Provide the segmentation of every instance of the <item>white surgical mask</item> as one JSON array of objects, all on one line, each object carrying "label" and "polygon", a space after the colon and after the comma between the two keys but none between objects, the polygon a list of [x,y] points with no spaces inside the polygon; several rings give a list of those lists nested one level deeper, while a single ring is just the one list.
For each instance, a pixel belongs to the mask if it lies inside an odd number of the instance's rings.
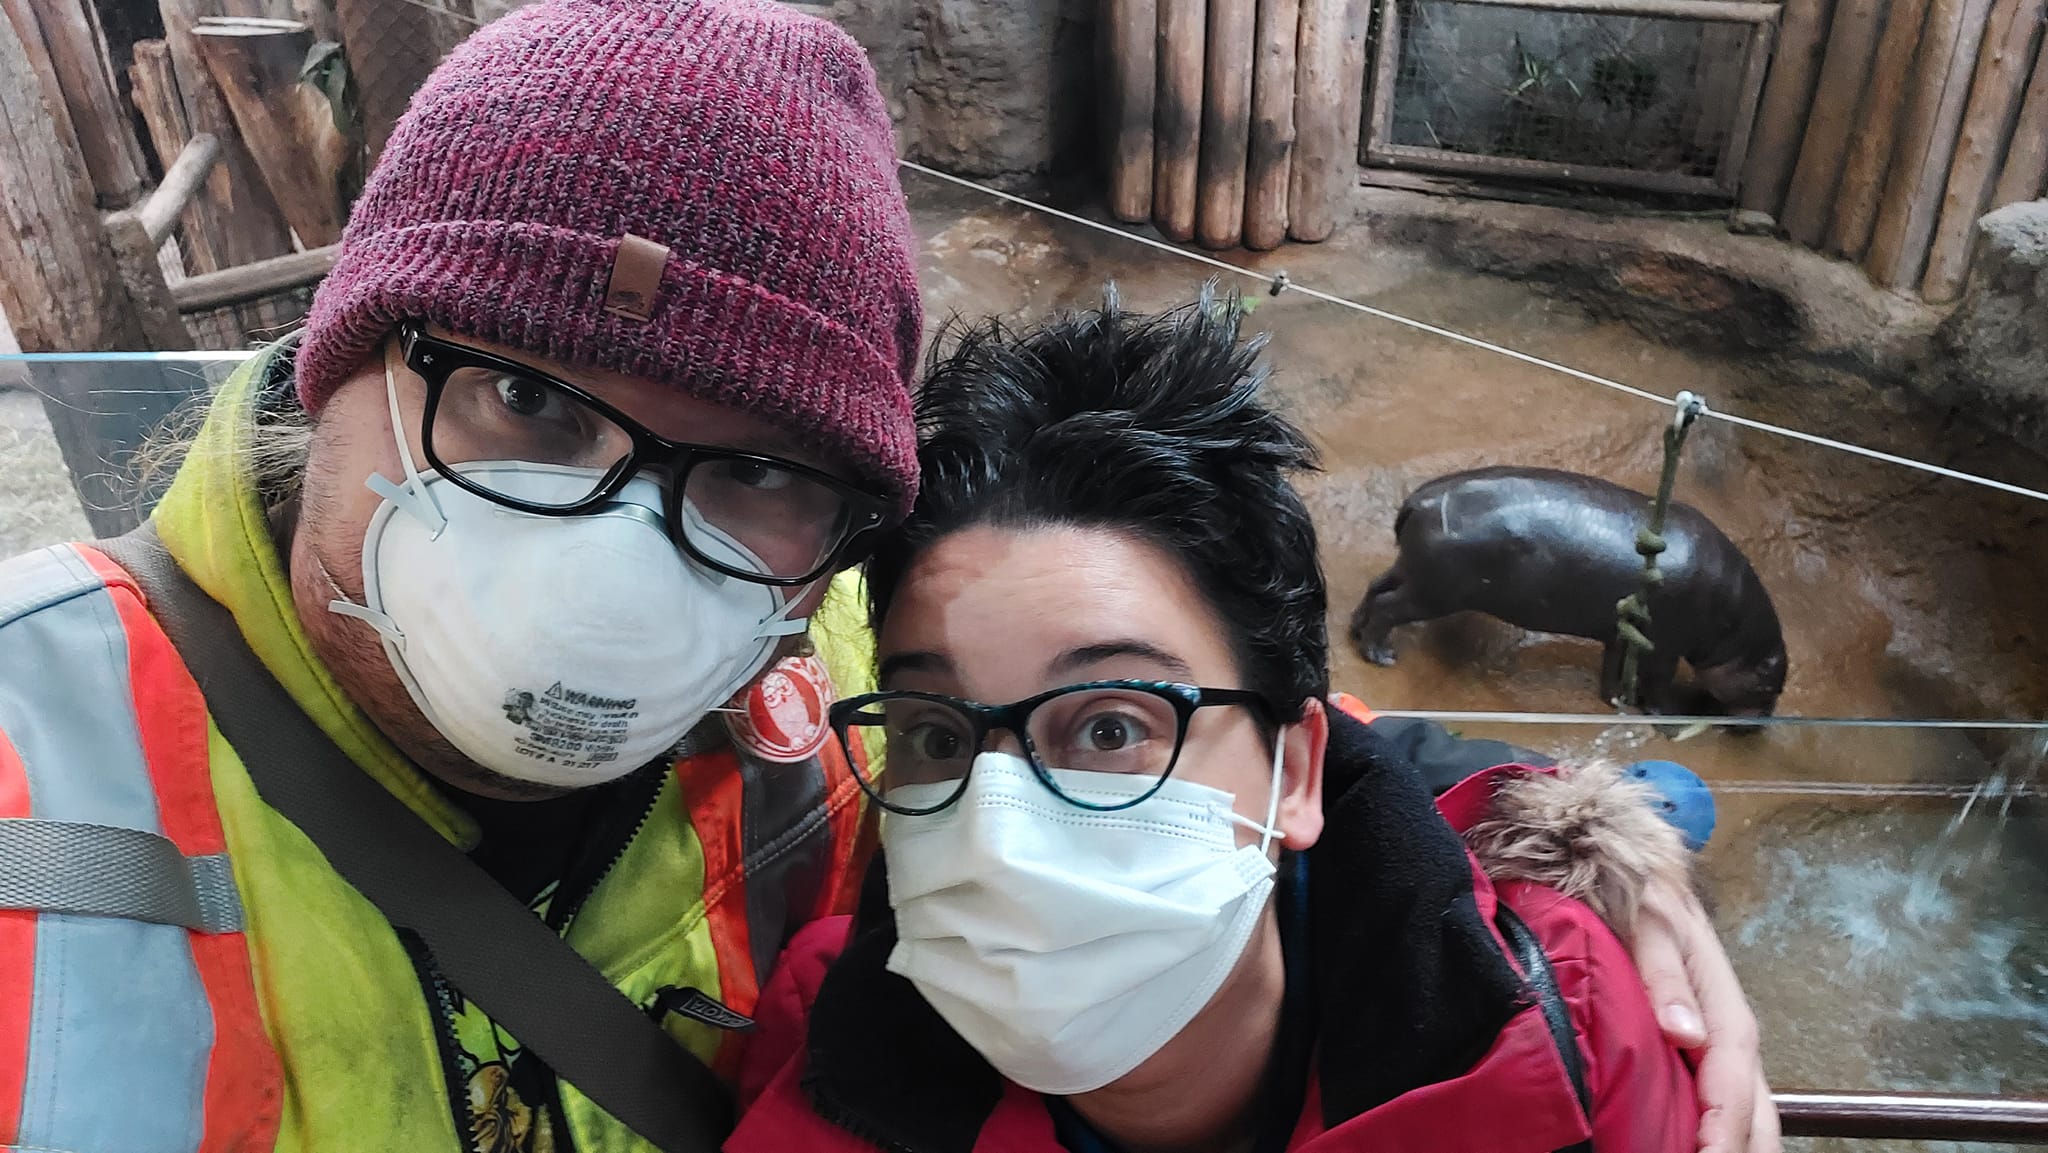
[{"label": "white surgical mask", "polygon": [[[939,1014],[1004,1076],[1041,1094],[1070,1095],[1100,1088],[1133,1070],[1178,1034],[1211,999],[1246,949],[1273,886],[1274,866],[1269,854],[1281,784],[1281,744],[1276,741],[1271,798],[1263,826],[1233,812],[1231,794],[1172,777],[1153,796],[1128,809],[1108,813],[1079,808],[1050,792],[1021,757],[991,751],[976,757],[964,795],[950,808],[925,816],[888,815],[882,833],[899,939],[887,967],[910,980]],[[1052,770],[1062,789],[1106,804],[1142,794],[1151,781],[1122,774]],[[939,803],[954,785],[919,783],[892,788],[889,798],[908,807]],[[1261,832],[1257,846],[1236,843],[1239,825]]]},{"label": "white surgical mask", "polygon": [[[368,622],[381,636],[386,656],[423,716],[461,753],[486,769],[523,781],[575,789],[619,778],[665,752],[767,666],[778,637],[803,630],[804,619],[786,619],[793,600],[774,588],[717,573],[683,556],[666,532],[660,485],[635,478],[600,512],[572,517],[539,516],[510,509],[415,467],[387,363],[387,388],[405,482],[372,475],[366,484],[384,499],[367,529],[362,554],[365,605],[336,598],[330,610]],[[540,503],[564,502],[590,490],[597,472],[514,461],[455,466],[499,491]],[[691,538],[737,567],[759,563],[743,545],[705,524]]]}]

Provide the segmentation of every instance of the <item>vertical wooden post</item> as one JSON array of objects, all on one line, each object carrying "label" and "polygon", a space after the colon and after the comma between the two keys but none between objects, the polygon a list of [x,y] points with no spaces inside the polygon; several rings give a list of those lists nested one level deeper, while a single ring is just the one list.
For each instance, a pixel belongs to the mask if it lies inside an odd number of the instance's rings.
[{"label": "vertical wooden post", "polygon": [[80,147],[61,82],[53,65],[34,9],[27,0],[0,0],[0,18],[11,22],[24,46],[44,90],[46,102],[54,122],[59,140],[69,149],[75,151]]},{"label": "vertical wooden post", "polygon": [[203,235],[204,243],[186,248],[192,272],[208,272],[284,254],[293,250],[289,230],[274,198],[266,187],[199,52],[194,32],[201,15],[201,0],[160,0],[167,46],[189,133],[209,133],[219,138],[223,152],[209,179],[207,188],[194,203],[198,219],[188,232]]},{"label": "vertical wooden post", "polygon": [[1871,74],[1871,68],[1888,0],[1838,0],[1828,44],[1798,160],[1779,221],[1791,240],[1818,249],[1826,232],[1849,145],[1850,131]]},{"label": "vertical wooden post", "polygon": [[1296,62],[1300,0],[1257,0],[1256,65],[1253,82],[1243,243],[1254,251],[1276,248],[1286,238],[1289,215],[1288,198],[1295,142]]},{"label": "vertical wooden post", "polygon": [[[132,97],[148,131],[152,146],[160,158],[176,158],[192,137],[167,44],[158,40],[138,41],[134,47],[134,60],[129,69]],[[200,271],[221,267],[210,246],[204,210],[195,202],[186,207],[181,216],[183,233],[178,245],[181,274],[188,268]]]},{"label": "vertical wooden post", "polygon": [[1242,240],[1249,139],[1250,104],[1255,62],[1254,41],[1256,18],[1256,0],[1210,0],[1198,185],[1197,242],[1212,249],[1236,248]]},{"label": "vertical wooden post", "polygon": [[105,217],[105,229],[137,324],[144,332],[144,347],[156,350],[184,350],[193,348],[191,336],[183,324],[158,261],[156,245],[134,210],[124,210]]},{"label": "vertical wooden post", "polygon": [[141,153],[114,83],[95,10],[80,0],[27,0],[36,15],[52,67],[59,80],[86,168],[103,208],[121,208],[137,200],[145,183]]},{"label": "vertical wooden post", "polygon": [[1105,77],[1110,209],[1116,220],[1137,224],[1149,220],[1152,214],[1154,169],[1154,107],[1159,84],[1157,67],[1159,0],[1105,0],[1099,38],[1105,57],[1101,74]]},{"label": "vertical wooden post", "polygon": [[1777,58],[1772,62],[1757,113],[1755,133],[1748,152],[1739,195],[1739,207],[1776,216],[1782,211],[1785,194],[1794,168],[1814,90],[1820,55],[1832,12],[1832,0],[1785,0],[1779,33]]},{"label": "vertical wooden post", "polygon": [[1838,186],[1825,250],[1852,261],[1860,261],[1867,252],[1898,139],[1912,67],[1931,0],[1892,0],[1850,138],[1847,157]]},{"label": "vertical wooden post", "polygon": [[2027,93],[2014,128],[2011,147],[1992,197],[1992,209],[2035,198],[2048,192],[2048,118],[2048,36],[2044,36],[2035,61]]},{"label": "vertical wooden post", "polygon": [[207,19],[195,29],[195,42],[225,100],[259,173],[299,241],[309,249],[337,243],[345,220],[338,177],[349,144],[335,129],[325,98],[297,77],[313,41],[311,30],[301,22],[258,18]]},{"label": "vertical wooden post", "polygon": [[1975,239],[1975,222],[1987,209],[1997,174],[2012,134],[2048,0],[1996,0],[1984,37],[1943,198],[1921,293],[1928,302],[1941,303],[1957,298],[1966,278]]},{"label": "vertical wooden post", "polygon": [[1366,29],[1370,16],[1369,0],[1301,0],[1300,25],[1297,43],[1296,138],[1288,200],[1289,233],[1296,241],[1319,242],[1331,236],[1345,194],[1354,183],[1359,161],[1358,135],[1362,118],[1366,61]]},{"label": "vertical wooden post", "polygon": [[1206,38],[1207,0],[1160,0],[1158,43],[1159,87],[1156,104],[1154,204],[1154,222],[1163,234],[1178,242],[1192,238],[1195,231],[1203,98],[1203,70]]},{"label": "vertical wooden post", "polygon": [[[58,136],[29,53],[11,20],[0,20],[0,306],[22,348],[30,352],[146,348],[147,344],[100,217],[82,160]],[[37,381],[54,433],[96,531],[119,528],[123,518],[95,509],[119,504],[118,486],[108,482],[89,392],[76,378]]]},{"label": "vertical wooden post", "polygon": [[11,22],[0,20],[0,300],[24,349],[46,351],[144,347],[143,335],[136,323],[81,160],[60,140],[46,108],[41,83]]},{"label": "vertical wooden post", "polygon": [[1934,0],[1925,29],[1895,160],[1884,194],[1864,268],[1876,283],[1901,290],[1918,283],[1925,263],[1991,0]]}]

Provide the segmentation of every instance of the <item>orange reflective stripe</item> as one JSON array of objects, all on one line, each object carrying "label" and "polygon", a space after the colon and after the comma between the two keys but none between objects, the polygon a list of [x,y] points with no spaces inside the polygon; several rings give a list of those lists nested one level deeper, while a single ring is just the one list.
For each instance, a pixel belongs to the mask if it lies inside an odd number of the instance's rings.
[{"label": "orange reflective stripe", "polygon": [[[0,909],[0,1147],[10,1147],[16,1142],[25,1087],[33,1003],[36,914],[32,910]],[[21,818],[31,815],[26,769],[5,733],[0,731],[0,818]]]},{"label": "orange reflective stripe", "polygon": [[1370,724],[1376,719],[1376,714],[1359,699],[1347,693],[1339,692],[1329,697],[1330,703],[1363,723]]},{"label": "orange reflective stripe", "polygon": [[[225,840],[211,784],[207,710],[202,694],[168,638],[149,615],[131,578],[107,557],[82,546],[76,550],[106,583],[128,644],[131,691],[144,755],[157,796],[163,833],[187,856],[225,853]],[[215,1038],[208,1058],[200,1153],[252,1153],[274,1147],[281,1107],[282,1075],[279,1059],[262,1024],[245,935],[192,933],[190,941],[194,962],[212,1011]]]},{"label": "orange reflective stripe", "polygon": [[[864,794],[835,735],[820,752],[820,761],[825,772],[827,805],[832,841],[832,873],[821,888],[819,907],[813,911],[813,918],[854,913],[867,863],[872,857],[879,830],[872,806],[864,804]],[[865,767],[865,750],[857,743],[850,753],[856,762]]]},{"label": "orange reflective stripe", "polygon": [[143,597],[129,576],[102,553],[81,546],[76,551],[105,582],[129,644],[130,683],[145,756],[156,793],[162,830],[186,856],[225,853],[225,841],[212,791],[207,752],[207,712],[203,697],[180,657],[143,606]]},{"label": "orange reflective stripe", "polygon": [[[744,781],[737,755],[729,746],[682,759],[677,763],[678,798],[702,845],[706,919],[719,971],[718,1000],[736,1012],[751,1016],[760,994],[752,956],[744,864]],[[726,1033],[711,1066],[728,1083],[737,1081],[744,1034]]]}]

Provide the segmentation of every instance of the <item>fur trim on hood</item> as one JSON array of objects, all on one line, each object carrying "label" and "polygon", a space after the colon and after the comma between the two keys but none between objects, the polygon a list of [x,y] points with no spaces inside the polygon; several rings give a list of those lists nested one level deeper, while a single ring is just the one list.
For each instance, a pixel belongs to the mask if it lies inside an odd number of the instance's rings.
[{"label": "fur trim on hood", "polygon": [[1491,816],[1466,831],[1466,842],[1494,881],[1523,880],[1545,885],[1586,903],[1624,939],[1631,939],[1643,894],[1660,879],[1689,892],[1690,858],[1680,833],[1657,813],[1655,789],[1627,777],[1621,765],[1604,761],[1575,766],[1559,766],[1554,773],[1521,773],[1502,779],[1495,793]]}]

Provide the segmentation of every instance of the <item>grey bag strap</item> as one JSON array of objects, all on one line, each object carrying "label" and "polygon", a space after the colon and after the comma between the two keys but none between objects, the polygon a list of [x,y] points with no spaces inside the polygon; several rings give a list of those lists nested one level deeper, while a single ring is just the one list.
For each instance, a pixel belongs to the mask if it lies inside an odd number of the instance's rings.
[{"label": "grey bag strap", "polygon": [[226,855],[185,856],[169,838],[149,831],[98,824],[33,818],[0,818],[0,908],[113,917],[176,926],[206,934],[237,932],[243,929],[242,910]]},{"label": "grey bag strap", "polygon": [[196,680],[218,728],[240,755],[261,797],[306,833],[340,875],[374,904],[393,926],[419,935],[447,980],[559,1075],[606,1112],[666,1153],[714,1153],[730,1129],[730,1097],[713,1074],[531,911],[341,752],[294,702],[247,647],[232,615],[190,581],[147,523],[132,533],[94,545],[128,570]]}]

